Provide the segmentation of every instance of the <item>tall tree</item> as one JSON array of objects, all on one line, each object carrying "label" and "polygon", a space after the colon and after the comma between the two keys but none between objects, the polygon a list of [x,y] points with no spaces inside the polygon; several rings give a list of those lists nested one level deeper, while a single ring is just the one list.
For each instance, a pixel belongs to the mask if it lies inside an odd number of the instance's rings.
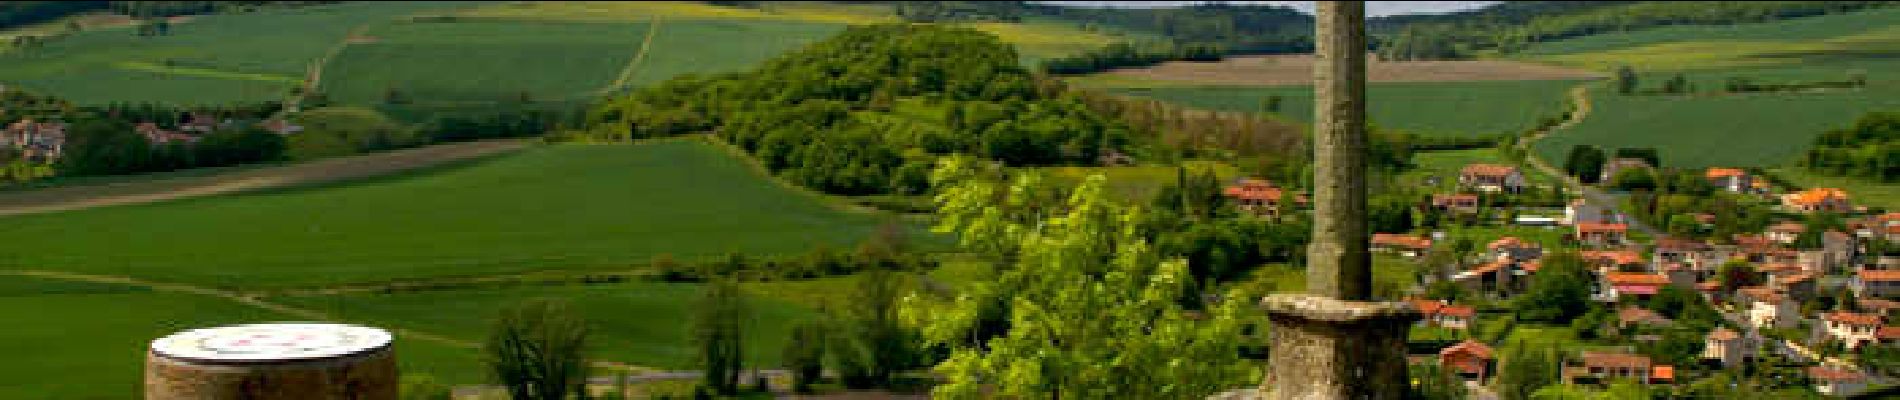
[{"label": "tall tree", "polygon": [[1532,346],[1525,342],[1520,341],[1507,347],[1501,358],[1497,385],[1499,397],[1504,400],[1528,400],[1541,388],[1553,384],[1557,377],[1557,364],[1556,353],[1553,349],[1543,346]]},{"label": "tall tree", "polygon": [[1615,69],[1614,76],[1614,84],[1619,94],[1627,95],[1635,93],[1638,88],[1639,84],[1637,75],[1633,69],[1628,66],[1619,66]]},{"label": "tall tree", "polygon": [[586,372],[582,352],[587,344],[589,333],[588,325],[563,302],[548,300],[531,300],[505,310],[501,313],[484,349],[487,363],[495,376],[506,387],[512,399],[527,400],[566,400],[570,394],[581,395]]},{"label": "tall tree", "polygon": [[1514,300],[1519,319],[1554,323],[1565,322],[1586,312],[1594,280],[1585,263],[1574,251],[1556,251],[1544,256],[1537,274],[1526,292]]},{"label": "tall tree", "polygon": [[[1257,375],[1239,357],[1240,315],[1252,302],[1222,301],[1193,318],[1177,302],[1186,284],[1187,266],[1179,260],[1161,260],[1136,227],[1144,211],[1109,201],[1102,176],[1092,176],[1062,197],[1053,198],[1033,171],[1006,180],[982,171],[975,160],[953,156],[933,174],[933,184],[943,190],[936,198],[942,219],[937,231],[958,234],[963,247],[998,262],[997,276],[962,290],[956,298],[938,302],[912,296],[904,310],[905,319],[921,326],[928,342],[950,348],[950,357],[934,369],[947,381],[935,389],[936,396],[955,399],[994,396],[1025,398],[1199,398],[1238,385]],[[1006,330],[986,340],[973,340],[994,303],[1005,305]],[[1244,299],[1237,292],[1225,298]]]},{"label": "tall tree", "polygon": [[708,277],[709,281],[703,288],[693,323],[694,337],[699,348],[699,356],[705,386],[722,394],[735,394],[739,388],[739,375],[743,368],[743,331],[748,312],[744,298],[737,281],[726,277]]}]

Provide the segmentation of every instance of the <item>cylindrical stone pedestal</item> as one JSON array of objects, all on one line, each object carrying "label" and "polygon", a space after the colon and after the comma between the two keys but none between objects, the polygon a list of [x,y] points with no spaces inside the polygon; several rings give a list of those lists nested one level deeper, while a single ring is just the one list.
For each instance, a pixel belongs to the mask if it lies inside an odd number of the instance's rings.
[{"label": "cylindrical stone pedestal", "polygon": [[228,400],[251,399],[317,400],[393,400],[399,396],[398,375],[390,333],[379,329],[348,325],[312,323],[277,323],[219,327],[185,331],[153,341],[148,353],[145,374],[145,400]]},{"label": "cylindrical stone pedestal", "polygon": [[1405,302],[1359,302],[1307,295],[1272,295],[1263,300],[1262,307],[1268,313],[1271,323],[1268,373],[1260,389],[1263,398],[1272,400],[1367,399],[1402,399],[1409,389],[1405,343],[1409,327],[1420,318],[1418,311]]}]

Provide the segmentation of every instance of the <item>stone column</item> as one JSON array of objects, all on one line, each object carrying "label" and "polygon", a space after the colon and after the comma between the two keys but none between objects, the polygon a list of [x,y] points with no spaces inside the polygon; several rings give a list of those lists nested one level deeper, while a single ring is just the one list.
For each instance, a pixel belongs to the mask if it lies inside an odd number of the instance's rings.
[{"label": "stone column", "polygon": [[1409,391],[1404,338],[1419,314],[1406,303],[1375,302],[1371,300],[1371,272],[1366,207],[1366,162],[1365,73],[1366,51],[1363,1],[1320,1],[1316,12],[1315,120],[1313,148],[1315,165],[1313,238],[1308,250],[1308,294],[1271,295],[1261,305],[1270,318],[1270,364],[1260,392],[1267,399],[1400,399]]}]

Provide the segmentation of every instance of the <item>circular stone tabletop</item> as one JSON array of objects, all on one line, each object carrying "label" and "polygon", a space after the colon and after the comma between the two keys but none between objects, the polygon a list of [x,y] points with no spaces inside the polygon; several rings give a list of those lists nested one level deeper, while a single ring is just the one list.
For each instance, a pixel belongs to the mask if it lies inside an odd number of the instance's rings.
[{"label": "circular stone tabletop", "polygon": [[387,347],[393,338],[388,332],[380,329],[344,324],[314,323],[267,323],[206,328],[184,331],[152,341],[151,351],[166,358],[217,363],[264,363],[332,358],[353,355]]}]

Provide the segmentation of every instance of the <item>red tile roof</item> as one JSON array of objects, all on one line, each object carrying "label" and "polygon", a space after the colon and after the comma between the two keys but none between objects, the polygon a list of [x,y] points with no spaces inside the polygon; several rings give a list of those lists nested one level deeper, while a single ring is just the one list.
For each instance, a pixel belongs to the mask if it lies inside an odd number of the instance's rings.
[{"label": "red tile roof", "polygon": [[1441,349],[1440,354],[1441,357],[1456,353],[1463,353],[1472,355],[1484,359],[1493,359],[1494,350],[1483,343],[1468,339],[1454,345]]},{"label": "red tile roof", "polygon": [[1487,249],[1494,250],[1507,247],[1519,248],[1540,247],[1536,244],[1527,242],[1519,238],[1510,236],[1506,236],[1493,241],[1487,245]]},{"label": "red tile roof", "polygon": [[1438,309],[1444,307],[1447,303],[1442,300],[1410,300],[1414,307],[1419,310],[1421,314],[1428,316],[1436,313]]},{"label": "red tile roof", "polygon": [[1587,250],[1578,252],[1578,255],[1587,262],[1606,263],[1613,265],[1626,265],[1641,264],[1644,258],[1637,252],[1630,250]]},{"label": "red tile roof", "polygon": [[1657,274],[1647,273],[1634,273],[1612,272],[1605,275],[1606,280],[1610,282],[1614,285],[1665,285],[1670,283],[1669,279],[1665,276]]},{"label": "red tile roof", "polygon": [[1501,177],[1510,175],[1517,172],[1516,168],[1511,166],[1492,164],[1468,164],[1461,171],[1461,176],[1478,176]]},{"label": "red tile roof", "polygon": [[1418,250],[1423,250],[1431,247],[1432,241],[1428,238],[1419,236],[1400,234],[1377,233],[1372,235],[1371,244],[1375,246],[1390,246]]},{"label": "red tile roof", "polygon": [[1859,279],[1864,282],[1887,282],[1900,281],[1900,270],[1888,270],[1860,269],[1857,273]]},{"label": "red tile roof", "polygon": [[1467,306],[1450,305],[1448,304],[1438,310],[1438,314],[1452,317],[1469,318],[1475,316],[1475,307]]},{"label": "red tile roof", "polygon": [[1584,365],[1591,367],[1618,368],[1636,368],[1647,369],[1651,367],[1651,360],[1645,356],[1632,354],[1616,353],[1584,352],[1578,357]]},{"label": "red tile roof", "polygon": [[1651,378],[1653,380],[1674,381],[1674,370],[1673,366],[1665,365],[1658,365],[1653,367]]},{"label": "red tile roof", "polygon": [[1587,233],[1606,232],[1622,233],[1627,231],[1627,225],[1618,223],[1592,223],[1587,222],[1583,223],[1579,223],[1575,225],[1576,231],[1580,233]]},{"label": "red tile roof", "polygon": [[1857,326],[1879,326],[1883,323],[1881,315],[1868,314],[1847,312],[1831,312],[1823,315],[1823,319],[1830,322],[1834,322]]},{"label": "red tile roof", "polygon": [[1798,205],[1816,205],[1831,200],[1848,200],[1848,195],[1846,191],[1836,188],[1812,188],[1797,193],[1788,195],[1784,198],[1786,202]]},{"label": "red tile roof", "polygon": [[1281,200],[1283,190],[1274,185],[1269,181],[1261,179],[1242,179],[1235,185],[1226,187],[1223,192],[1224,196],[1245,200],[1273,202]]},{"label": "red tile roof", "polygon": [[1709,179],[1725,178],[1730,177],[1745,176],[1746,172],[1743,170],[1735,168],[1710,168],[1705,172],[1705,177]]},{"label": "red tile roof", "polygon": [[1708,336],[1709,339],[1719,341],[1725,341],[1736,340],[1740,338],[1740,335],[1736,332],[1725,327],[1716,327]]},{"label": "red tile roof", "polygon": [[1858,382],[1865,379],[1865,375],[1859,372],[1832,367],[1824,366],[1814,366],[1807,369],[1808,374],[1814,379],[1822,381],[1833,382]]},{"label": "red tile roof", "polygon": [[1876,338],[1883,340],[1889,340],[1900,339],[1900,326],[1883,326],[1876,331]]}]

